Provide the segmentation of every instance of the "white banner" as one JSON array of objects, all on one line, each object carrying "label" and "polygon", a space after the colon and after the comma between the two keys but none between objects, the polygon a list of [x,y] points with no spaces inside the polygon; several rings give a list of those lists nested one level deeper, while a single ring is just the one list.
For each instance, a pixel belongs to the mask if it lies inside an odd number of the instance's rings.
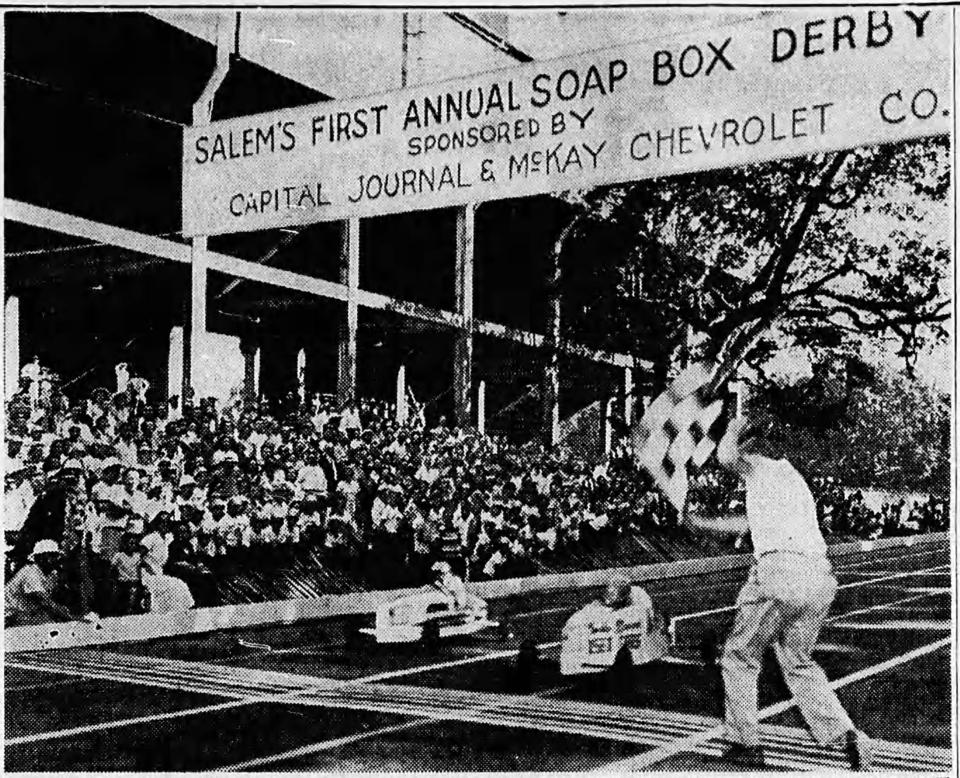
[{"label": "white banner", "polygon": [[183,225],[186,235],[210,235],[449,206],[630,181],[950,132],[951,12],[945,8],[826,8],[783,10],[745,23],[522,66],[366,98],[333,101],[188,128],[184,132]]}]

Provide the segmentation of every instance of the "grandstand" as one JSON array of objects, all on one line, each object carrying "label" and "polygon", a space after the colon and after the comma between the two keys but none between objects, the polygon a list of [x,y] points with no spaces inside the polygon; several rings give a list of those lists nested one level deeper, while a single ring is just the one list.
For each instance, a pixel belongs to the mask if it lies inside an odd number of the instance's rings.
[{"label": "grandstand", "polygon": [[[564,616],[584,603],[611,569],[630,570],[693,636],[676,663],[703,671],[691,648],[726,605],[752,550],[749,536],[727,537],[692,529],[633,457],[630,429],[672,369],[657,343],[606,331],[606,308],[578,310],[560,295],[561,257],[580,273],[615,237],[566,236],[580,214],[577,195],[519,191],[519,196],[277,224],[197,231],[184,138],[213,122],[355,100],[640,40],[750,22],[752,10],[616,12],[598,23],[579,13],[384,11],[376,14],[158,10],[121,12],[7,12],[5,27],[5,570],[8,583],[49,540],[62,552],[62,574],[49,580],[55,608],[6,612],[16,691],[54,683],[145,684],[162,700],[216,694],[230,701],[195,706],[204,714],[267,701],[368,716],[387,739],[379,760],[298,763],[300,730],[278,758],[239,750],[230,768],[402,769],[423,744],[389,740],[412,724],[382,715],[480,726],[487,704],[497,725],[534,727],[559,769],[612,765],[668,740],[649,710],[665,704],[681,743],[713,724],[689,703],[712,695],[708,673],[695,677],[687,701],[644,699],[622,733],[578,722],[565,688],[537,680],[527,702],[516,702],[506,671],[486,675],[471,663],[510,660],[522,649],[553,651]],[[943,629],[949,500],[942,492],[865,495],[859,486],[824,477],[813,480],[820,526],[851,590],[843,604],[854,615],[897,604],[881,601],[887,577],[930,588],[908,594],[931,608],[930,622]],[[372,651],[368,667],[350,666],[360,617],[398,592],[422,586],[442,558],[503,617],[502,645],[460,648],[427,666]],[[34,732],[18,712],[6,741],[18,769],[46,769],[62,758],[32,744],[77,736],[78,764],[99,769],[206,769],[218,766],[204,759],[203,731],[181,761],[152,761],[145,745],[110,764],[90,755],[85,738],[182,714],[140,710],[115,688],[101,697],[131,707],[129,721],[89,722],[80,713],[74,729]],[[741,486],[710,463],[691,478],[689,509],[717,522],[746,511]],[[882,747],[885,764],[923,770],[950,762],[939,734],[897,756],[900,737],[891,728]],[[851,676],[942,649],[903,641],[903,653],[889,658],[848,639],[866,669],[835,665]],[[815,757],[794,753],[795,729],[773,704],[769,731],[788,744],[779,764],[793,768]],[[585,745],[564,762],[563,732],[630,744],[593,754]],[[543,769],[535,757],[510,762],[497,742],[484,769]],[[704,746],[693,744],[656,762],[700,769]],[[440,690],[416,691],[392,680],[436,671]],[[623,713],[605,696],[590,709],[600,718]],[[238,740],[264,722],[245,710]],[[619,71],[612,60],[603,89],[613,90]],[[555,724],[537,724],[535,709],[553,712]],[[447,671],[466,665],[463,690]],[[570,333],[576,316],[596,321]],[[219,663],[237,662],[235,680]],[[687,334],[683,362],[696,347]],[[558,83],[549,99],[566,100]]]}]

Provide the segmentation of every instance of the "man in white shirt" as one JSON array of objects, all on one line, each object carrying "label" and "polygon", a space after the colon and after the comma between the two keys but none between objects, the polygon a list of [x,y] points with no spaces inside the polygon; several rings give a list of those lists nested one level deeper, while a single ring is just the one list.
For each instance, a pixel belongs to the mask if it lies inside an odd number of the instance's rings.
[{"label": "man in white shirt", "polygon": [[868,769],[872,758],[872,741],[854,727],[823,672],[810,656],[838,588],[818,523],[815,501],[805,479],[783,455],[787,442],[774,438],[769,424],[765,435],[745,442],[746,454],[740,446],[747,420],[742,416],[732,420],[716,451],[720,465],[744,478],[746,486],[746,518],[754,548],[755,562],[737,600],[735,621],[726,642],[721,663],[724,686],[727,739],[731,744],[724,758],[755,768],[763,766],[763,753],[759,741],[757,685],[765,651],[773,644],[784,678],[814,738],[822,744],[843,742],[852,769]]},{"label": "man in white shirt", "polygon": [[4,531],[16,532],[21,529],[36,499],[36,494],[30,479],[30,470],[24,466],[8,466],[5,475],[5,487],[3,517],[4,516]]},{"label": "man in white shirt", "polygon": [[78,617],[88,622],[93,616],[75,617],[67,607],[53,600],[52,596],[57,580],[57,572],[60,564],[61,556],[58,544],[50,539],[43,539],[36,542],[26,564],[17,571],[5,585],[5,626],[35,625],[53,621],[69,621]]}]

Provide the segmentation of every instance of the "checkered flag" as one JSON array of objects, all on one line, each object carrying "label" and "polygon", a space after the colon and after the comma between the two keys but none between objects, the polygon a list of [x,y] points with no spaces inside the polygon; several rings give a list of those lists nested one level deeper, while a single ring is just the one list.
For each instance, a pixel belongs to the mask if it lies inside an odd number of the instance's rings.
[{"label": "checkered flag", "polygon": [[724,401],[715,394],[716,373],[707,363],[696,363],[684,369],[668,388],[651,403],[635,429],[634,448],[636,462],[651,474],[655,482],[681,514],[686,501],[688,485],[687,467],[690,462],[700,468],[715,450],[722,430],[718,424],[723,408]]}]

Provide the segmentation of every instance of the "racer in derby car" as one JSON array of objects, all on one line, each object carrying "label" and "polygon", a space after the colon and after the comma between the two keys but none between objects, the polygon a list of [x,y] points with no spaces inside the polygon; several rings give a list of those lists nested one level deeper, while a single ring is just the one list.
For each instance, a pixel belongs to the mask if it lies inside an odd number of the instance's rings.
[{"label": "racer in derby car", "polygon": [[486,601],[467,592],[463,580],[453,572],[448,562],[438,562],[432,568],[435,575],[435,580],[421,591],[377,607],[374,628],[361,628],[361,632],[374,636],[378,643],[405,643],[473,634],[487,627],[497,626],[497,622],[489,620]]},{"label": "racer in derby car", "polygon": [[451,565],[447,562],[436,562],[431,569],[435,574],[435,579],[432,586],[449,598],[451,605],[455,608],[461,609],[465,607],[467,599],[467,593],[463,579],[454,574]]},{"label": "racer in derby car", "polygon": [[625,576],[615,576],[607,585],[602,600],[591,602],[572,616],[563,627],[560,666],[562,675],[599,673],[617,665],[641,665],[658,659],[666,655],[670,643],[664,619],[657,613],[648,594],[640,586],[633,586]]}]

